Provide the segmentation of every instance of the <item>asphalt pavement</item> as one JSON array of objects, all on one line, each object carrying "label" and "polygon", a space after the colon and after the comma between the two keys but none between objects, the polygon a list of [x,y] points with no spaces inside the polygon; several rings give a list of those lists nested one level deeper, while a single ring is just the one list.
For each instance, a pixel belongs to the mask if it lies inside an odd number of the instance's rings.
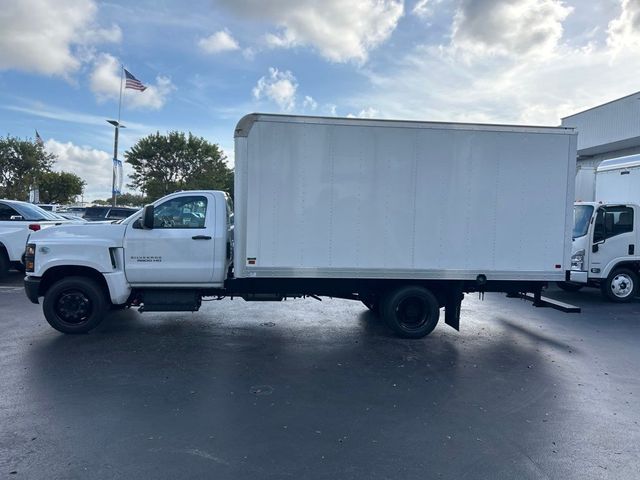
[{"label": "asphalt pavement", "polygon": [[584,307],[582,314],[566,314],[495,294],[466,296],[459,333],[441,323],[429,337],[419,340],[398,339],[360,303],[338,300],[292,300],[280,303],[247,303],[240,299],[206,302],[199,313],[139,313],[134,310],[115,312],[96,330],[87,335],[65,336],[48,327],[39,305],[30,304],[21,289],[21,276],[16,273],[0,285],[0,478],[56,479],[177,478],[230,479],[638,479],[640,470],[640,302],[622,305],[604,302],[595,289],[571,294],[552,289],[549,296]]}]

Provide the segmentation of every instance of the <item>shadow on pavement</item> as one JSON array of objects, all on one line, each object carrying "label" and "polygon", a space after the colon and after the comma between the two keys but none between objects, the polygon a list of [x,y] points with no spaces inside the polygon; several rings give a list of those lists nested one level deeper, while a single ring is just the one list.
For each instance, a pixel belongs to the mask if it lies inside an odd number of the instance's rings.
[{"label": "shadow on pavement", "polygon": [[52,335],[37,340],[26,354],[26,398],[31,399],[30,413],[48,427],[40,433],[49,445],[31,456],[30,463],[19,466],[25,474],[48,469],[52,477],[77,475],[87,468],[93,478],[111,475],[162,478],[194,477],[239,478],[335,478],[339,477],[392,478],[443,474],[448,477],[474,474],[478,478],[536,478],[550,449],[539,444],[548,420],[558,412],[557,399],[563,389],[540,351],[515,339],[525,333],[503,318],[504,332],[492,335],[479,329],[453,335],[441,326],[426,339],[410,341],[395,338],[375,315],[363,311],[351,327],[336,329],[323,323],[324,319],[306,320],[303,324],[270,326],[255,319],[232,319],[226,323],[180,314],[155,315],[149,320],[131,311],[118,312],[96,332],[82,336]]}]

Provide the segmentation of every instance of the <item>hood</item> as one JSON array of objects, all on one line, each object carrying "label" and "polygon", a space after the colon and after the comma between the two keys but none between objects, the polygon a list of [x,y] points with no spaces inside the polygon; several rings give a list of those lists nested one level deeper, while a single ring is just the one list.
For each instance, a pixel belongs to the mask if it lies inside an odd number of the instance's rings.
[{"label": "hood", "polygon": [[70,223],[68,224],[50,227],[33,233],[30,237],[30,241],[45,241],[48,243],[65,243],[72,242],[80,245],[84,243],[103,243],[109,246],[121,246],[126,226],[123,224],[101,223],[97,224],[93,223]]}]

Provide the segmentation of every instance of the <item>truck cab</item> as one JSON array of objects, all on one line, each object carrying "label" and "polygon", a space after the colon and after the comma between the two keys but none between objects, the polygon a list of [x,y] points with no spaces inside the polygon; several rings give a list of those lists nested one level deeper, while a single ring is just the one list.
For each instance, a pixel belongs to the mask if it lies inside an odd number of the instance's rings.
[{"label": "truck cab", "polygon": [[583,286],[599,287],[606,299],[616,302],[630,302],[639,291],[640,255],[638,251],[638,230],[637,225],[640,206],[628,203],[607,204],[599,202],[576,202],[574,208],[574,227],[572,237],[572,255],[571,259],[570,282],[560,286],[567,290],[577,290]]},{"label": "truck cab", "polygon": [[227,193],[219,191],[191,191],[175,193],[164,197],[123,221],[115,224],[70,224],[34,234],[27,245],[25,260],[27,266],[25,284],[28,297],[35,303],[44,295],[43,309],[46,317],[55,328],[66,333],[86,331],[99,322],[103,311],[110,306],[138,305],[143,304],[146,310],[198,310],[201,295],[213,294],[223,288],[231,260],[231,213]]}]

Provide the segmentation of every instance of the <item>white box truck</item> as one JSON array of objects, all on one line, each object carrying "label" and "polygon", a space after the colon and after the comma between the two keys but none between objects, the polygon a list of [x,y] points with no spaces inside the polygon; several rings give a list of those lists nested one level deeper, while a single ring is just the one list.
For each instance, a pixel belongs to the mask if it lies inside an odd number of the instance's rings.
[{"label": "white box truck", "polygon": [[604,297],[615,302],[630,302],[640,291],[640,252],[636,247],[638,240],[637,220],[640,210],[640,155],[633,155],[603,161],[597,168],[595,178],[595,201],[587,202],[576,202],[575,211],[570,282],[559,283],[562,289],[576,291],[585,286],[600,288]]},{"label": "white box truck", "polygon": [[576,134],[569,128],[487,125],[251,114],[240,120],[235,131],[235,211],[226,193],[215,191],[182,191],[163,197],[119,224],[60,228],[34,235],[27,248],[26,294],[35,303],[42,297],[45,316],[53,327],[65,333],[87,332],[101,321],[108,306],[138,306],[140,311],[197,310],[203,297],[241,297],[246,300],[279,301],[286,297],[329,296],[362,301],[369,308],[379,312],[400,336],[417,338],[429,334],[438,322],[440,308],[445,306],[445,322],[457,329],[463,293],[498,291],[516,295],[531,294],[541,306],[540,292],[547,282],[565,280],[570,258],[573,211]]}]

